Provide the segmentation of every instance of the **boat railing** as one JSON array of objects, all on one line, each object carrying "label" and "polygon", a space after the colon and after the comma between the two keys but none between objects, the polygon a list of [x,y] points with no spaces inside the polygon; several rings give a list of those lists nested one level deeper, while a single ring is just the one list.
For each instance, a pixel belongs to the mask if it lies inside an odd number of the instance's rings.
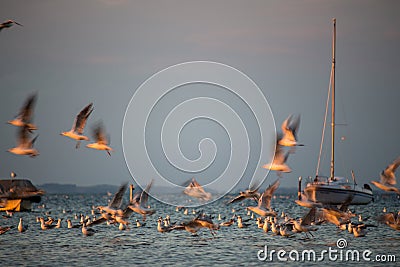
[{"label": "boat railing", "polygon": [[[316,185],[336,185],[346,189],[355,189],[355,188],[357,184],[355,183],[351,183],[346,179],[343,177],[335,177],[333,178],[325,176],[321,176],[317,175],[312,181],[311,184]],[[310,177],[309,177],[310,179],[312,178]]]}]

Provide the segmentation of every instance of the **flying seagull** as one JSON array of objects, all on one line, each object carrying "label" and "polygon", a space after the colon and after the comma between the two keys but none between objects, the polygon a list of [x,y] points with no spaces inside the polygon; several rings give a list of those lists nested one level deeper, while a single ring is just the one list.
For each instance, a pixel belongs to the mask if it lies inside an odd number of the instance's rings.
[{"label": "flying seagull", "polygon": [[27,98],[24,104],[21,108],[19,114],[13,119],[7,122],[8,123],[10,124],[18,127],[22,127],[27,126],[27,127],[30,132],[34,130],[37,130],[37,127],[33,124],[31,123],[33,114],[33,109],[36,102],[37,97],[37,93],[34,93]]},{"label": "flying seagull", "polygon": [[400,163],[400,157],[398,157],[381,172],[380,177],[380,182],[376,181],[371,181],[375,186],[385,191],[391,192],[390,191],[396,192],[399,196],[400,194],[400,189],[394,186],[396,183],[396,179],[395,172],[398,167],[399,167]]},{"label": "flying seagull", "polygon": [[300,123],[300,116],[294,117],[293,115],[289,115],[289,117],[282,123],[281,127],[283,135],[278,142],[279,145],[292,147],[293,146],[303,146],[303,144],[299,144],[297,141],[297,133]]},{"label": "flying seagull", "polygon": [[288,151],[287,150],[286,154],[281,145],[278,144],[276,145],[275,154],[272,162],[264,165],[262,167],[266,169],[277,171],[279,177],[280,176],[281,178],[281,173],[283,172],[287,173],[291,172],[291,169],[286,163],[287,160],[290,152]]},{"label": "flying seagull", "polygon": [[86,145],[86,147],[98,150],[104,150],[107,152],[110,157],[111,155],[110,151],[113,151],[113,149],[109,146],[109,142],[106,137],[104,127],[102,124],[103,123],[98,123],[93,129],[93,136],[96,141],[97,142],[91,143]]},{"label": "flying seagull", "polygon": [[280,184],[279,177],[276,181],[265,190],[259,199],[258,204],[257,206],[253,206],[247,207],[247,209],[263,217],[270,216],[276,216],[276,212],[272,210],[270,205],[271,199],[275,191],[276,191]]},{"label": "flying seagull", "polygon": [[202,213],[197,216],[189,221],[183,222],[178,225],[174,225],[174,227],[170,230],[185,230],[190,233],[195,234],[202,228],[208,228],[213,236],[217,233],[213,230],[217,230],[221,227],[217,224],[214,224],[212,220],[211,216],[207,216],[206,214]]},{"label": "flying seagull", "polygon": [[85,126],[88,118],[91,113],[92,113],[93,109],[93,103],[90,103],[77,114],[77,115],[70,131],[62,132],[61,135],[66,136],[72,139],[77,140],[76,148],[79,148],[81,139],[82,140],[89,141],[88,137],[83,135]]},{"label": "flying seagull", "polygon": [[33,139],[29,139],[29,131],[28,126],[22,126],[24,127],[20,127],[18,134],[17,146],[13,148],[8,149],[8,152],[18,155],[29,155],[30,157],[34,157],[38,155],[39,155],[39,153],[34,147],[33,149],[33,145],[36,140],[38,136],[37,134]]},{"label": "flying seagull", "polygon": [[249,187],[251,188],[244,190],[246,191],[240,191],[238,196],[237,196],[229,201],[228,203],[230,204],[236,202],[241,201],[247,198],[249,198],[254,199],[257,203],[260,197],[260,192],[259,194],[258,190],[261,185],[260,183],[257,187],[251,186]]}]

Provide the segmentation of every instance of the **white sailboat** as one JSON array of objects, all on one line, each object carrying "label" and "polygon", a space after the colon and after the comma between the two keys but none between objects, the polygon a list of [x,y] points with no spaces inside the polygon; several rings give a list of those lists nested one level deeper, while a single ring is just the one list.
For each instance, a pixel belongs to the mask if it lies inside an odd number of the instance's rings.
[{"label": "white sailboat", "polygon": [[308,183],[304,189],[304,193],[308,200],[324,204],[337,205],[345,203],[355,205],[361,205],[370,203],[373,199],[373,195],[371,187],[366,183],[362,187],[356,184],[353,174],[352,184],[344,177],[339,177],[335,176],[335,99],[335,69],[336,47],[336,19],[333,19],[332,65],[331,80],[331,110],[332,114],[331,129],[331,154],[330,173],[330,177],[323,177],[318,175],[318,172],[313,182]]}]

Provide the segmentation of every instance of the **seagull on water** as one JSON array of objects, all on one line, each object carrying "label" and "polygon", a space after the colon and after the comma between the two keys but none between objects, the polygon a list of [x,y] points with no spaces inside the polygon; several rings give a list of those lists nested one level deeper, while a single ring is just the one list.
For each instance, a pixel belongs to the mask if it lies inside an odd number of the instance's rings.
[{"label": "seagull on water", "polygon": [[118,227],[120,231],[126,230],[127,228],[126,224],[125,224],[121,222],[119,225],[119,227]]},{"label": "seagull on water", "polygon": [[264,222],[262,228],[265,233],[267,233],[269,229],[269,220],[267,216],[265,219],[264,217]]},{"label": "seagull on water", "polygon": [[356,237],[364,237],[366,235],[367,231],[366,225],[362,224],[357,225],[353,226],[352,227],[352,232],[355,238]]},{"label": "seagull on water", "polygon": [[28,227],[27,226],[23,224],[23,221],[22,216],[19,220],[18,229],[19,232],[24,232],[26,231]]},{"label": "seagull on water", "polygon": [[227,227],[232,225],[236,222],[235,221],[232,217],[231,219],[225,222],[220,223],[219,225],[222,226]]},{"label": "seagull on water", "polygon": [[237,222],[238,228],[246,228],[251,225],[249,224],[243,223],[242,217],[240,216],[241,215],[237,216]]},{"label": "seagull on water", "polygon": [[178,224],[180,225],[173,224],[169,225],[163,224],[163,221],[161,217],[157,219],[157,231],[162,233],[169,232],[173,230],[185,230],[185,226]]},{"label": "seagull on water", "polygon": [[23,25],[13,20],[9,20],[2,22],[0,25],[0,31],[6,28],[9,28],[15,24],[20,26],[24,26]]},{"label": "seagull on water", "polygon": [[110,152],[114,150],[109,146],[109,140],[107,140],[107,138],[105,134],[104,126],[100,123],[98,123],[93,129],[93,136],[96,141],[97,142],[91,143],[86,145],[86,147],[98,150],[104,150],[109,154],[107,155],[111,156],[111,153]]},{"label": "seagull on water", "polygon": [[280,184],[279,177],[276,181],[265,190],[259,199],[258,204],[257,206],[253,206],[247,207],[247,209],[263,217],[270,216],[277,216],[276,212],[271,209],[270,205],[271,199],[273,194],[279,186]]},{"label": "seagull on water", "polygon": [[18,115],[13,119],[7,122],[9,124],[19,127],[24,127],[26,126],[29,132],[34,131],[32,130],[37,130],[37,126],[32,123],[33,111],[36,101],[37,97],[37,93],[34,93],[27,98],[24,104],[21,108]]},{"label": "seagull on water", "polygon": [[79,225],[73,225],[70,219],[67,219],[67,228],[70,229],[74,228],[78,228],[81,226]]},{"label": "seagull on water", "polygon": [[83,223],[82,228],[81,230],[83,235],[87,236],[91,236],[95,234],[95,230],[91,228],[87,228],[86,223]]},{"label": "seagull on water", "polygon": [[88,118],[91,113],[92,113],[93,109],[93,103],[90,103],[80,111],[77,115],[70,131],[62,132],[61,135],[66,136],[72,139],[77,140],[76,148],[79,148],[81,139],[82,140],[89,141],[89,139],[87,136],[83,135],[85,126]]},{"label": "seagull on water", "polygon": [[56,226],[57,225],[50,224],[46,224],[43,217],[40,217],[39,220],[40,220],[41,228],[42,230],[46,230],[55,228]]},{"label": "seagull on water", "polygon": [[27,155],[31,157],[34,157],[40,154],[39,153],[34,147],[33,149],[33,145],[36,140],[38,136],[37,134],[33,139],[29,139],[29,131],[28,126],[24,126],[19,128],[18,135],[17,146],[13,148],[8,149],[7,151],[14,154],[19,155]]},{"label": "seagull on water", "polygon": [[[135,220],[136,224],[137,227],[141,227],[146,225],[146,223],[139,223],[141,222],[137,219]],[[164,223],[167,227],[168,225],[168,220],[166,219],[165,218]]]}]

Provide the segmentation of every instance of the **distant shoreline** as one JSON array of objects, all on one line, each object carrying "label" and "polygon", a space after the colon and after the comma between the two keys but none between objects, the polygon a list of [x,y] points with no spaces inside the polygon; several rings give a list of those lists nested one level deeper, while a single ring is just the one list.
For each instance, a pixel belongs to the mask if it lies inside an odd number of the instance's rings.
[{"label": "distant shoreline", "polygon": [[[75,194],[90,193],[105,193],[109,192],[113,193],[117,191],[120,185],[112,185],[104,184],[89,186],[79,186],[75,184],[70,184],[48,183],[38,185],[34,185],[38,188],[45,190],[47,194],[70,194],[77,193]],[[173,188],[167,188],[154,186],[151,190],[153,192],[169,194],[180,193],[182,192]],[[297,194],[297,188],[278,188],[277,193],[280,194],[284,194],[288,195],[291,194]],[[231,194],[234,194],[240,191],[240,189],[232,190]],[[212,192],[215,193],[219,192]]]}]

